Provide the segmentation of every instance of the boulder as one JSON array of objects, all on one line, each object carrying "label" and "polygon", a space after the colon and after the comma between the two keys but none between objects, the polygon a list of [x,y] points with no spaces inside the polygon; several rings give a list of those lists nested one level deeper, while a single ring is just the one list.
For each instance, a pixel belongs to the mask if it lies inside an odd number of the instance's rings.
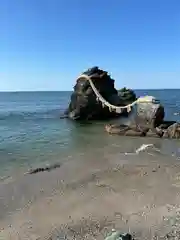
[{"label": "boulder", "polygon": [[161,104],[159,100],[152,96],[144,96],[146,97],[141,97],[137,100],[139,100],[136,106],[137,116],[137,125],[139,120],[140,123],[142,119],[142,122],[147,123],[147,125],[151,125],[151,127],[155,128],[161,124],[163,122],[165,114],[164,108]]},{"label": "boulder", "polygon": [[[125,110],[120,114],[119,114],[112,110],[112,111],[107,107],[102,105],[102,102],[98,101],[97,97],[89,82],[86,78],[82,76],[83,77],[79,77],[75,84],[73,94],[72,92],[70,103],[66,112],[68,117],[74,120],[90,120],[94,119],[99,120],[105,120],[110,118],[117,117],[127,114],[127,111]],[[98,91],[106,101],[116,106],[121,106],[125,105],[124,100],[119,96],[117,91],[114,86],[114,82],[115,82],[107,72],[102,70],[97,67],[93,67],[82,73],[90,77],[91,80]],[[131,101],[131,99],[128,100]]]},{"label": "boulder", "polygon": [[164,115],[165,115],[164,111],[164,107],[161,105],[159,100],[151,96],[146,96],[144,97],[140,97],[137,101],[137,103],[133,106],[131,111],[128,117],[124,123],[122,125],[121,118],[116,125],[106,125],[105,129],[108,133],[113,134],[117,134],[127,136],[151,136],[155,135],[161,137],[162,137],[163,133],[160,128],[156,129],[163,124]]},{"label": "boulder", "polygon": [[122,87],[119,91],[118,89],[118,94],[120,98],[126,105],[130,103],[135,101],[137,99],[136,96],[135,92],[132,90],[125,87],[123,89]]}]

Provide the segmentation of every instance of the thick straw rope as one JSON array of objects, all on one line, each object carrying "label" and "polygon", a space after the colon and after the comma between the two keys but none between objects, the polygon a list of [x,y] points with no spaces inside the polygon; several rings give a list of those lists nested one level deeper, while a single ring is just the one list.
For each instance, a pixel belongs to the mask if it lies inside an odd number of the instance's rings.
[{"label": "thick straw rope", "polygon": [[92,88],[96,96],[97,100],[99,100],[102,104],[103,107],[106,106],[108,107],[110,111],[114,110],[118,113],[121,113],[123,109],[127,109],[128,112],[130,112],[132,107],[137,104],[140,103],[158,103],[156,102],[157,100],[152,96],[147,96],[141,97],[136,100],[130,104],[129,104],[125,106],[116,106],[112,104],[111,104],[103,98],[103,97],[99,92],[95,86],[93,82],[89,76],[85,74],[83,74],[79,76],[77,80],[81,79],[79,78],[84,78],[89,81],[90,85]]}]

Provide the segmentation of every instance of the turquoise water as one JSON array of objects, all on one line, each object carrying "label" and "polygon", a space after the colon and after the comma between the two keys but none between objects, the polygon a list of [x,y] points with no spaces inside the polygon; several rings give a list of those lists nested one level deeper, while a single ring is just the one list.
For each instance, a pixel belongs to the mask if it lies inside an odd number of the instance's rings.
[{"label": "turquoise water", "polygon": [[[116,152],[131,151],[141,143],[141,139],[135,142],[134,139],[126,138],[122,138],[115,136],[110,136],[104,132],[104,122],[96,122],[87,124],[81,124],[75,123],[66,119],[60,119],[60,117],[68,105],[71,92],[16,92],[14,93],[0,93],[0,176],[4,176],[24,171],[32,167],[52,162],[62,162],[75,157],[94,158],[98,156],[110,156]],[[138,96],[147,94],[155,96],[160,99],[162,103],[165,107],[167,119],[180,121],[180,90],[136,90]],[[159,147],[164,154],[171,154],[174,150],[178,157],[179,151],[177,147],[172,149],[167,152],[167,146],[165,146],[163,140],[160,140]],[[142,141],[148,141],[146,139]]]}]

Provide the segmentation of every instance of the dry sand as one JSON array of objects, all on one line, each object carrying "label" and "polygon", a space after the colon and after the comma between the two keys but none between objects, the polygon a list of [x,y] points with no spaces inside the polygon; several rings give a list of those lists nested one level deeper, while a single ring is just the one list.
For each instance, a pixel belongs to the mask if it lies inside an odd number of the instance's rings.
[{"label": "dry sand", "polygon": [[126,164],[120,163],[112,158],[104,162],[95,160],[89,162],[81,160],[69,162],[65,164],[59,169],[49,172],[40,173],[33,175],[22,176],[14,181],[6,180],[0,185],[0,239],[7,240],[43,240],[41,239],[52,240],[65,239],[61,236],[66,235],[67,239],[94,239],[99,240],[103,239],[112,228],[131,233],[135,239],[180,239],[180,162],[174,160],[173,162],[152,160],[148,160],[140,161],[136,159]]}]

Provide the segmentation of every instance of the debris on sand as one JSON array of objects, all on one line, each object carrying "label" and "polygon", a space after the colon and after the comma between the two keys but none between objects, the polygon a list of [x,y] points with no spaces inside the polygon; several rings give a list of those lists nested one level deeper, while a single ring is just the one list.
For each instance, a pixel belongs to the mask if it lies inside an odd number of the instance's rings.
[{"label": "debris on sand", "polygon": [[153,147],[155,145],[151,144],[143,144],[137,149],[136,150],[137,155],[138,153],[143,151],[150,147]]},{"label": "debris on sand", "polygon": [[122,233],[119,231],[112,230],[112,233],[108,234],[110,235],[106,237],[105,240],[133,240],[132,236],[130,234],[126,233]]},{"label": "debris on sand", "polygon": [[60,168],[61,166],[61,164],[57,163],[58,164],[49,165],[51,166],[41,167],[29,170],[27,173],[24,174],[35,174],[41,172],[48,171],[48,172],[54,169]]}]

